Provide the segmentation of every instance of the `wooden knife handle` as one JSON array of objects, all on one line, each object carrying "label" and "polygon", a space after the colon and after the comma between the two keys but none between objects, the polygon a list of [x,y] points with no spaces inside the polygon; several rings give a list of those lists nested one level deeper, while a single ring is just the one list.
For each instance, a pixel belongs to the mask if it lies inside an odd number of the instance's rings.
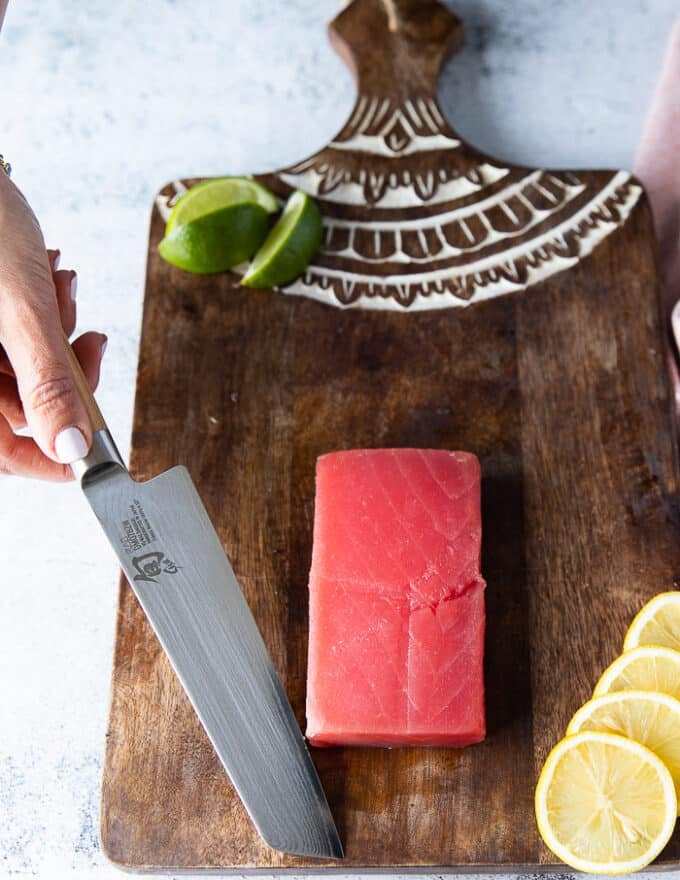
[{"label": "wooden knife handle", "polygon": [[64,342],[74,381],[82,402],[86,410],[92,426],[93,432],[103,430],[107,430],[107,426],[86,379],[79,362],[66,336],[64,336]]}]

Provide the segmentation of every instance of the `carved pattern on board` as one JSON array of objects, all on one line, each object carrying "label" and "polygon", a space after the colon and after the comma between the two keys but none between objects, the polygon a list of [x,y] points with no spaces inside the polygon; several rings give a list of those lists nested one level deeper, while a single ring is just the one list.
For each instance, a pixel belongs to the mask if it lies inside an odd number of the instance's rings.
[{"label": "carved pattern on board", "polygon": [[[600,187],[567,172],[511,170],[483,157],[474,157],[450,130],[434,98],[414,96],[397,104],[392,98],[361,95],[345,128],[324,151],[276,175],[285,185],[307,191],[321,202],[325,228],[325,242],[308,272],[283,290],[343,307],[423,309],[459,306],[522,289],[574,264],[625,221],[642,190],[622,171]],[[379,211],[366,220],[366,205]]]},{"label": "carved pattern on board", "polygon": [[397,105],[391,98],[360,96],[348,123],[339,135],[321,152],[281,173],[280,178],[291,187],[303,189],[313,195],[338,204],[362,206],[366,204],[389,208],[405,208],[450,201],[470,195],[508,175],[509,170],[488,161],[463,165],[451,161],[451,155],[460,149],[462,143],[449,129],[435,100],[428,97],[413,97]]},{"label": "carved pattern on board", "polygon": [[[414,212],[395,220],[386,211],[382,220],[366,220],[323,210],[325,237],[319,253],[302,277],[282,289],[283,293],[306,296],[334,306],[379,309],[415,310],[463,306],[522,289],[574,265],[624,222],[643,191],[627,172],[614,173],[604,187],[595,189],[570,172],[532,171],[477,201],[447,204],[440,213],[424,215]],[[166,220],[171,206],[186,190],[184,184],[175,180],[172,193],[158,195],[157,207]]]},{"label": "carved pattern on board", "polygon": [[522,289],[574,264],[625,221],[642,190],[625,172],[614,173],[604,184],[566,172],[533,171],[503,167],[468,150],[449,128],[434,98],[416,95],[397,104],[392,98],[361,95],[345,128],[324,151],[276,175],[283,184],[305,190],[321,202],[326,235],[321,250],[303,277],[284,288],[285,293],[303,295],[341,307],[425,309],[459,306]]},{"label": "carved pattern on board", "polygon": [[433,215],[417,216],[403,220],[362,220],[327,217],[325,221],[326,235],[321,254],[352,258],[371,263],[397,262],[407,264],[422,263],[474,253],[491,244],[520,237],[580,195],[587,187],[572,175],[536,171],[514,182],[491,196],[463,207]]},{"label": "carved pattern on board", "polygon": [[[627,172],[613,174],[606,186],[592,194],[572,175],[564,176],[565,201],[551,209],[533,209],[522,230],[501,232],[489,222],[484,226],[486,239],[475,241],[466,216],[488,217],[492,205],[495,209],[505,199],[488,199],[481,212],[471,213],[474,205],[448,211],[425,221],[395,223],[388,231],[388,245],[384,246],[385,229],[376,224],[373,254],[357,254],[355,244],[362,227],[360,222],[326,220],[326,245],[304,275],[283,289],[283,293],[307,296],[334,306],[379,309],[416,310],[462,306],[523,289],[575,264],[624,222],[641,194],[641,187],[632,181]],[[336,239],[339,222],[347,232],[347,247],[353,242],[352,269],[346,268],[328,246]],[[470,230],[469,247],[451,244],[451,232],[442,235],[442,229]],[[407,254],[404,248],[410,234],[411,248],[418,242],[423,256]],[[572,211],[569,203],[584,195],[591,195],[583,205]],[[523,183],[536,185],[532,174]],[[549,175],[554,182],[561,179],[555,175]]]},{"label": "carved pattern on board", "polygon": [[[444,60],[462,44],[463,22],[437,0],[352,0],[330,24],[335,45],[357,76],[358,96],[348,121],[330,144],[302,162],[261,178],[281,196],[296,188],[309,193],[319,203],[324,225],[324,242],[304,274],[279,290],[285,294],[308,297],[336,307],[407,311],[459,307],[522,290],[577,263],[626,221],[643,191],[627,172],[558,172],[510,166],[483,155],[464,143],[449,125],[436,100],[436,80]],[[158,209],[165,217],[183,185],[177,182],[157,198]]]},{"label": "carved pattern on board", "polygon": [[357,102],[354,112],[345,128],[329,146],[337,150],[360,151],[383,156],[406,156],[418,152],[447,149],[456,149],[461,146],[461,141],[448,133],[445,121],[435,101],[430,98],[419,97],[405,100],[402,105],[396,106],[391,98],[361,96]]},{"label": "carved pattern on board", "polygon": [[439,152],[433,153],[425,164],[419,154],[418,167],[397,158],[384,158],[371,156],[370,169],[357,162],[357,154],[334,153],[330,148],[280,174],[280,178],[291,187],[302,189],[314,196],[340,205],[361,206],[366,204],[384,208],[406,208],[440,203],[466,197],[510,174],[508,169],[484,162],[461,171],[454,165],[446,165],[446,156]]}]

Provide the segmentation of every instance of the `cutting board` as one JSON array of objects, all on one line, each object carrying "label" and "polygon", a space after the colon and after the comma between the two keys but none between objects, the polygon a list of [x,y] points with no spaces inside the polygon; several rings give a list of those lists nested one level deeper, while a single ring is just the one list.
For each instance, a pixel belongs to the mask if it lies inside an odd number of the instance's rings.
[{"label": "cutting board", "polygon": [[[624,171],[544,171],[511,166],[466,146],[444,119],[434,93],[442,60],[462,42],[462,22],[434,0],[355,0],[331,23],[331,37],[358,77],[358,98],[350,120],[327,148],[295,166],[257,178],[282,196],[298,186],[315,196],[324,216],[325,244],[305,275],[284,289],[251,291],[239,287],[238,273],[193,277],[165,264],[156,253],[169,203],[193,180],[165,186],[153,209],[131,458],[131,473],[142,481],[179,462],[189,466],[304,729],[307,632],[307,581],[311,555],[315,458],[331,450],[358,447],[420,447],[470,450],[480,457],[483,474],[483,571],[488,583],[485,676],[488,735],[484,743],[461,750],[336,748],[311,750],[343,841],[347,859],[335,869],[434,872],[547,868],[557,861],[540,841],[533,816],[533,791],[541,763],[620,646],[629,621],[649,596],[674,587],[680,568],[679,474],[667,368],[666,309],[660,298],[649,206],[639,183]],[[121,583],[103,786],[102,843],[110,860],[135,870],[322,871],[328,864],[282,855],[261,844],[130,590]],[[680,866],[680,834],[676,834],[656,866]]]}]

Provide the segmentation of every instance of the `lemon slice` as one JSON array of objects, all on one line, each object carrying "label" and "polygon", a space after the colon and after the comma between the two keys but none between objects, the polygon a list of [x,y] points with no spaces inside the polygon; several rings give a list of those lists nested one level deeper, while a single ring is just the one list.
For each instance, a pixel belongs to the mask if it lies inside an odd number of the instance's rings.
[{"label": "lemon slice", "polygon": [[623,735],[647,747],[659,757],[670,771],[676,788],[676,795],[680,800],[680,701],[666,694],[650,691],[619,691],[594,698],[579,709],[570,722],[566,732],[568,736],[587,730],[605,732]]},{"label": "lemon slice", "polygon": [[672,834],[677,816],[677,801],[672,776],[664,764],[652,751],[632,740],[611,733],[583,732],[559,741],[547,758],[538,782],[535,795],[535,809],[539,832],[547,846],[564,862],[580,871],[605,874],[620,874],[637,871],[649,864],[662,851]]},{"label": "lemon slice", "polygon": [[192,187],[180,197],[173,207],[167,221],[165,233],[169,235],[176,226],[187,224],[215,211],[238,204],[248,203],[260,205],[268,214],[279,212],[281,206],[277,197],[260,184],[248,177],[223,177],[206,180]]},{"label": "lemon slice", "polygon": [[665,646],[680,651],[680,591],[662,593],[656,596],[645,605],[635,617],[626,635],[623,648],[624,652],[642,645],[652,645]]},{"label": "lemon slice", "polygon": [[631,650],[619,656],[604,672],[595,687],[593,697],[616,691],[634,690],[662,692],[680,700],[680,652],[665,647],[643,646]]}]

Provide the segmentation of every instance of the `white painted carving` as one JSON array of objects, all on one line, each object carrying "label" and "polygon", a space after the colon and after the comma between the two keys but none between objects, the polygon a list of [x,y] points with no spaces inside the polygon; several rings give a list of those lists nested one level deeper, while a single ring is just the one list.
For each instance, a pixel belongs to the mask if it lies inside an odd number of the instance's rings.
[{"label": "white painted carving", "polygon": [[403,105],[396,106],[390,98],[360,96],[350,119],[342,133],[332,142],[332,146],[347,144],[354,138],[362,136],[371,136],[387,138],[396,127],[403,126],[405,134],[413,136],[446,136],[447,148],[456,148],[460,146],[460,140],[445,132],[446,123],[435,101],[429,98],[406,99]]},{"label": "white painted carving", "polygon": [[460,142],[444,135],[431,135],[423,137],[412,132],[402,133],[394,127],[384,135],[357,135],[349,141],[335,141],[330,144],[333,149],[365,152],[377,155],[392,156],[404,156],[429,150],[451,149],[459,146]]},{"label": "white painted carving", "polygon": [[[319,200],[324,220],[324,241],[319,253],[304,275],[283,289],[282,293],[308,297],[336,307],[410,311],[464,306],[523,289],[577,263],[627,219],[642,190],[625,171],[614,174],[600,191],[569,172],[513,171],[484,160],[476,166],[459,153],[460,141],[451,134],[435,101],[417,97],[397,106],[389,99],[361,96],[345,129],[326,150],[276,175],[286,185],[306,191]],[[177,180],[170,195],[159,195],[156,202],[162,217],[167,220],[172,206],[187,188]],[[378,208],[374,219],[367,219],[366,207]],[[247,271],[245,264],[233,270],[239,275]]]},{"label": "white painted carving", "polygon": [[[436,102],[432,98],[414,97],[396,105],[392,99],[363,95],[358,98],[351,118],[343,130],[322,153],[287,170],[281,177],[285,182],[331,202],[352,205],[373,204],[388,208],[407,208],[429,203],[438,203],[464,197],[508,174],[508,169],[486,162],[461,174],[456,163],[444,160],[441,152],[457,151],[462,143],[448,127]],[[414,171],[402,162],[396,166],[392,160],[401,160],[418,155],[418,171]],[[371,171],[366,171],[356,160],[366,153],[371,156]]]},{"label": "white painted carving", "polygon": [[[432,216],[420,216],[398,221],[364,221],[352,219],[327,218],[325,222],[326,237],[321,252],[329,256],[354,258],[369,263],[397,262],[407,264],[428,262],[475,252],[497,242],[519,237],[554,213],[557,206],[561,208],[583,192],[586,185],[536,171],[482,201]],[[498,207],[513,224],[513,229],[499,230],[495,228],[487,212]],[[354,244],[357,233],[375,237],[374,253],[358,252]],[[531,186],[551,204],[551,209],[539,209],[529,201],[525,193]],[[447,234],[450,230],[461,231],[470,244],[466,247],[456,246],[448,241]],[[528,209],[529,219],[523,223],[508,203],[514,199],[519,200]],[[413,247],[408,253],[403,249],[404,237],[409,234],[414,235],[420,246],[421,254],[414,253]],[[473,235],[465,218],[475,219],[484,233],[479,236]],[[548,175],[553,186],[559,189],[562,197],[558,197],[539,182]],[[341,238],[343,247],[333,247],[334,238]]]},{"label": "white painted carving", "polygon": [[[383,110],[389,107],[389,99],[385,99],[377,113],[378,99],[373,99],[361,123],[354,134],[347,139],[335,139],[330,145],[333,149],[344,150],[351,150],[387,156],[405,156],[413,153],[432,150],[457,149],[460,145],[460,140],[442,132],[434,122],[424,103],[422,117],[419,117],[412,102],[407,100],[405,107],[408,113],[400,108],[395,109],[374,134],[367,133],[367,129],[376,127],[376,123],[382,122],[384,115]],[[425,134],[418,133],[418,127],[427,129]]]},{"label": "white painted carving", "polygon": [[156,204],[162,218],[166,223],[169,218],[172,208],[176,202],[183,194],[187,192],[187,187],[181,181],[177,180],[172,182],[174,192],[170,195],[159,194],[156,199]]},{"label": "white painted carving", "polygon": [[[334,306],[404,311],[409,311],[466,306],[487,299],[523,289],[571,266],[587,255],[607,236],[626,220],[642,191],[627,172],[618,172],[595,196],[560,223],[542,234],[496,253],[480,257],[456,266],[435,266],[431,269],[384,275],[373,272],[353,272],[327,265],[311,264],[304,276],[281,290],[286,294],[306,296]],[[471,213],[470,206],[448,212],[446,216],[453,217],[460,212],[459,222]],[[584,186],[570,176],[568,185],[576,196],[583,191]],[[414,229],[422,231],[422,218],[412,222]],[[549,189],[541,193],[549,202],[554,195]],[[391,226],[405,228],[409,223],[395,221]],[[537,186],[532,174],[523,180]],[[355,301],[349,301],[358,290],[364,291]],[[543,210],[541,220],[554,212]],[[358,223],[347,221],[348,227],[358,228]],[[565,206],[556,204],[557,211]]]},{"label": "white painted carving", "polygon": [[382,174],[373,172],[357,175],[354,181],[349,171],[334,168],[324,161],[315,165],[311,161],[279,175],[282,180],[292,187],[302,189],[315,197],[337,204],[360,206],[366,204],[368,195],[370,203],[387,208],[407,208],[456,200],[477,192],[507,175],[510,170],[484,163],[477,168],[474,175],[467,176],[452,172],[445,182],[433,170],[425,174],[413,173],[408,169]]}]

